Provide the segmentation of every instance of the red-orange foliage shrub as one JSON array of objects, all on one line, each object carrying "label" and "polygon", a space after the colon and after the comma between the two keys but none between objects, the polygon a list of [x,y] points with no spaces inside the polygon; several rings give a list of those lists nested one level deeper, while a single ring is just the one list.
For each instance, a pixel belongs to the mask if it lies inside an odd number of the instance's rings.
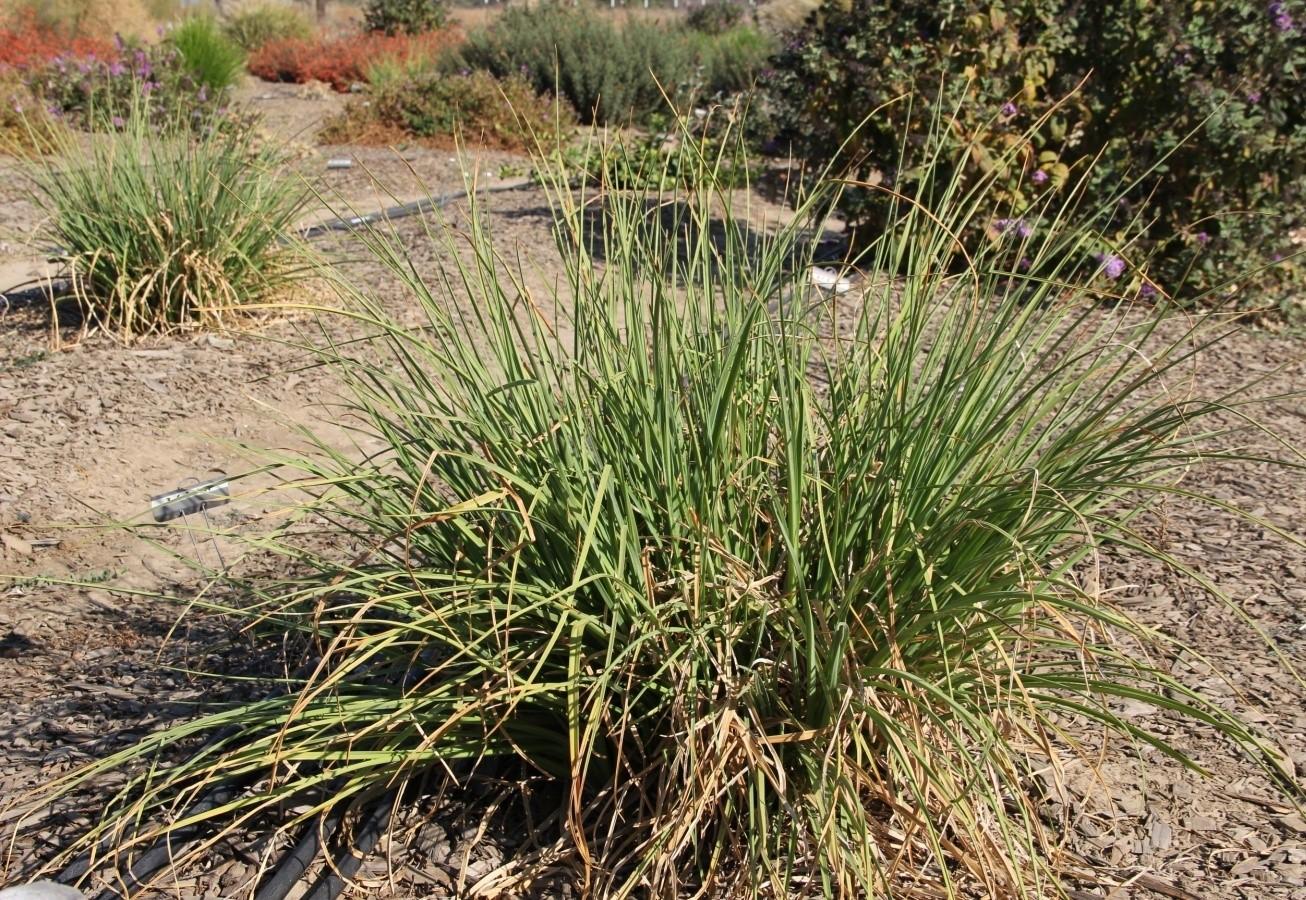
[{"label": "red-orange foliage shrub", "polygon": [[29,13],[0,25],[0,69],[8,68],[23,69],[44,64],[57,58],[76,61],[92,59],[110,61],[117,58],[118,54],[113,44],[96,38],[67,36],[39,22]]},{"label": "red-orange foliage shrub", "polygon": [[314,80],[329,83],[336,91],[347,91],[352,83],[366,81],[366,69],[372,61],[386,57],[407,60],[416,56],[433,56],[458,43],[462,37],[461,32],[453,28],[416,35],[368,33],[325,40],[286,39],[273,41],[265,45],[251,56],[248,65],[249,71],[257,77],[270,81],[302,83]]}]

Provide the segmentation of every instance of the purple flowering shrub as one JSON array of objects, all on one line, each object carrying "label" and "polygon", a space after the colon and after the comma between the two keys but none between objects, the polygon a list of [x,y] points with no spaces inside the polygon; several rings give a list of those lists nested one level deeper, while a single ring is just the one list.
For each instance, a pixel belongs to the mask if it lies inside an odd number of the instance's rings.
[{"label": "purple flowering shrub", "polygon": [[76,127],[91,130],[118,129],[134,103],[146,103],[150,117],[157,119],[207,121],[226,104],[225,94],[198,82],[173,48],[163,45],[145,47],[124,45],[120,42],[118,58],[110,60],[87,59],[75,61],[56,59],[47,65],[29,71],[28,87],[48,114]]},{"label": "purple flowering shrub", "polygon": [[[991,175],[988,203],[995,225],[970,230],[966,241],[1012,241],[1010,223],[1018,221],[1038,240],[1042,210],[1059,209],[1071,195],[1108,244],[1077,250],[1115,293],[1223,298],[1231,281],[1243,286],[1243,303],[1259,306],[1289,296],[1303,282],[1303,268],[1292,258],[1291,232],[1306,225],[1306,63],[1306,0],[1234,0],[1198,6],[1184,0],[1122,0],[1107,4],[1074,0],[946,0],[925,4],[902,0],[830,0],[787,38],[768,79],[770,126],[779,141],[812,164],[831,163],[868,186],[849,188],[839,202],[852,227],[870,239],[882,229],[889,206],[886,188],[927,199],[955,176],[963,188]],[[926,178],[922,149],[941,120],[964,165]],[[1240,276],[1277,258],[1288,258],[1251,278]]]}]

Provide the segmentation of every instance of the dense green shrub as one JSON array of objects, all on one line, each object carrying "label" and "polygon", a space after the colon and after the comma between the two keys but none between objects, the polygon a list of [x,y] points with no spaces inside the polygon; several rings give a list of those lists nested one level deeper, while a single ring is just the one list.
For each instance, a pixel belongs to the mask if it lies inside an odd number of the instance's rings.
[{"label": "dense green shrub", "polygon": [[[170,866],[208,865],[227,834],[278,833],[286,847],[376,803],[381,811],[491,779],[495,807],[530,817],[530,840],[465,892],[477,896],[519,895],[543,874],[570,884],[540,894],[603,897],[1057,897],[1068,816],[1050,814],[1041,774],[1145,747],[1192,764],[1167,738],[1177,713],[1223,733],[1284,778],[1278,750],[1172,675],[1174,656],[1193,654],[1129,618],[1079,565],[1117,543],[1165,561],[1134,517],[1178,491],[1196,501],[1187,479],[1229,398],[1176,397],[1165,384],[1187,380],[1193,331],[1095,308],[1091,266],[1035,251],[1030,272],[1013,275],[1001,250],[967,254],[952,237],[978,213],[954,180],[928,210],[902,201],[860,262],[873,272],[900,265],[905,279],[869,279],[840,322],[809,286],[814,196],[787,227],[754,232],[706,159],[689,154],[697,190],[673,195],[620,191],[585,196],[548,177],[563,274],[546,277],[521,247],[495,243],[493,221],[474,196],[457,232],[434,225],[437,250],[362,232],[411,301],[399,320],[369,282],[346,295],[351,341],[322,340],[315,355],[348,391],[336,410],[358,441],[327,435],[269,456],[290,488],[281,533],[223,529],[224,538],[282,554],[184,602],[220,612],[290,657],[264,699],[216,707],[62,776],[29,802],[34,811],[77,788],[118,790],[50,869],[102,845],[115,865],[146,840],[204,829],[204,840],[171,842]],[[1049,241],[1092,245],[1092,233],[1064,226]],[[1152,704],[1167,716],[1121,715],[1122,702]],[[393,828],[394,851],[424,832]]]},{"label": "dense green shrub", "polygon": [[709,95],[727,95],[752,90],[759,74],[767,68],[768,61],[777,48],[777,42],[772,35],[750,26],[741,26],[713,35],[692,33],[688,36],[699,71],[695,87]]},{"label": "dense green shrub", "polygon": [[470,34],[462,56],[470,67],[484,68],[501,77],[521,73],[530,79],[539,92],[556,91],[566,98],[585,122],[614,123],[647,122],[649,117],[666,111],[668,96],[673,101],[747,88],[771,50],[769,39],[756,30],[740,28],[716,37],[633,18],[619,26],[610,19],[556,3],[533,8],[511,7],[489,27]]},{"label": "dense green shrub", "polygon": [[744,12],[742,4],[728,0],[711,0],[703,5],[692,8],[686,17],[686,23],[691,29],[712,35],[721,34],[741,24]]},{"label": "dense green shrub", "polygon": [[366,30],[382,32],[388,35],[403,34],[420,34],[443,27],[447,17],[446,0],[367,0],[364,10],[364,19]]},{"label": "dense green shrub", "polygon": [[[996,218],[1022,219],[1022,227],[1044,227],[1029,213],[1034,207],[1077,186],[1091,196],[1102,196],[1124,182],[1136,182],[1104,220],[1104,254],[1119,254],[1127,263],[1117,282],[1122,291],[1168,289],[1192,295],[1246,271],[1254,262],[1290,252],[1287,232],[1306,221],[1306,106],[1306,16],[1294,14],[1291,3],[1233,0],[1216,4],[1147,0],[1087,4],[1071,0],[948,0],[927,4],[896,0],[831,0],[791,36],[776,60],[772,87],[779,134],[800,154],[820,163],[837,158],[857,175],[910,192],[921,189],[919,152],[901,154],[900,133],[925,134],[937,109],[956,115],[950,130],[955,145],[968,147],[967,177],[998,171],[992,197]],[[853,189],[843,199],[848,216],[872,235],[883,221],[886,194]],[[1138,241],[1127,249],[1121,242],[1124,226],[1139,219],[1149,223]],[[1277,268],[1270,281],[1299,277],[1292,265]]]},{"label": "dense green shrub", "polygon": [[117,132],[93,142],[89,153],[69,132],[56,132],[55,154],[33,166],[34,201],[50,213],[44,237],[60,249],[60,261],[89,320],[125,336],[222,324],[248,305],[270,299],[295,273],[293,252],[281,243],[305,199],[305,190],[274,170],[285,161],[274,147],[255,147],[253,130],[210,121],[194,129],[190,115],[169,123],[150,115],[144,102],[136,102],[116,120]]},{"label": "dense green shrub", "polygon": [[266,3],[258,5],[242,7],[230,15],[223,23],[223,31],[231,41],[248,53],[252,53],[271,41],[293,39],[306,40],[312,36],[313,28],[308,18],[295,8],[273,3]]},{"label": "dense green shrub", "polygon": [[567,99],[585,122],[622,122],[643,117],[664,105],[658,82],[674,94],[677,82],[688,75],[691,65],[687,44],[668,39],[665,28],[633,19],[621,29],[608,18],[552,3],[533,8],[509,7],[491,26],[470,34],[462,54],[469,66],[488,70],[500,77],[523,73],[541,91],[556,90]]},{"label": "dense green shrub", "polygon": [[209,16],[191,16],[175,27],[167,36],[167,43],[175,49],[184,67],[198,83],[212,92],[225,90],[236,84],[244,72],[245,54],[241,47],[226,35],[217,21]]}]

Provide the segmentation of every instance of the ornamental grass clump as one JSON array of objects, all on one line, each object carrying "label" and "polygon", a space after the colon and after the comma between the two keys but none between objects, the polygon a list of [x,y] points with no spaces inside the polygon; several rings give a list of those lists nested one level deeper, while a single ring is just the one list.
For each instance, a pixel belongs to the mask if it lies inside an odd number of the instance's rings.
[{"label": "ornamental grass clump", "polygon": [[139,97],[110,122],[115,131],[83,141],[67,130],[55,132],[45,155],[30,162],[32,201],[50,213],[41,238],[52,246],[88,321],[123,336],[221,325],[245,307],[272,299],[298,275],[306,274],[301,252],[287,234],[305,203],[307,190],[277,170],[285,161],[275,145],[256,145],[253,130],[232,119],[212,117],[197,126],[190,115],[160,121]]},{"label": "ornamental grass clump", "polygon": [[[569,879],[588,896],[1043,896],[1057,885],[1059,836],[1041,814],[1037,789],[1091,727],[1191,760],[1117,711],[1122,700],[1142,701],[1212,726],[1273,768],[1253,732],[1148,661],[1165,640],[1116,609],[1081,576],[1115,542],[1158,555],[1130,525],[1196,462],[1208,414],[1238,401],[1187,397],[1163,389],[1201,342],[1188,328],[1166,341],[1156,315],[1104,310],[1065,248],[1021,247],[1032,263],[1020,272],[998,247],[967,255],[953,236],[988,210],[955,183],[939,183],[932,209],[901,201],[863,259],[860,291],[832,298],[810,288],[812,210],[828,207],[829,182],[801,203],[794,224],[751,231],[737,195],[713,179],[719,163],[684,140],[680,165],[699,167],[689,194],[573,190],[566,171],[547,173],[564,273],[542,281],[495,233],[478,201],[461,232],[433,228],[440,264],[422,271],[401,243],[375,233],[369,242],[424,315],[420,327],[399,324],[362,285],[346,289],[355,323],[371,329],[372,342],[325,343],[312,351],[349,389],[335,419],[381,450],[361,458],[323,438],[311,454],[275,458],[308,503],[288,529],[253,546],[284,554],[293,572],[282,580],[235,581],[200,601],[304,651],[303,668],[265,699],[182,724],[54,782],[53,792],[72,791],[115,769],[134,773],[80,846],[138,847],[170,829],[213,847],[225,830],[255,824],[303,833],[371,802],[402,805],[495,759],[500,784],[552,783],[521,802],[534,827],[515,858],[481,878],[476,894],[521,894],[542,874]],[[1052,228],[1058,242],[1092,244],[1093,234]],[[180,839],[171,849],[176,865],[195,859]]]},{"label": "ornamental grass clump", "polygon": [[225,33],[222,26],[215,20],[206,16],[198,15],[187,18],[168,33],[167,40],[179,55],[182,65],[199,84],[214,92],[224,91],[235,85],[243,75],[246,59],[245,50]]}]

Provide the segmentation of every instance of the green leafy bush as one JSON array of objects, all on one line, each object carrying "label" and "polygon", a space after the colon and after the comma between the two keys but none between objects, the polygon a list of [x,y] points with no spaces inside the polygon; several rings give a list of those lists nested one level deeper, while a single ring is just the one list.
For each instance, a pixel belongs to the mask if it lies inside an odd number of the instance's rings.
[{"label": "green leafy bush", "polygon": [[744,10],[742,4],[726,0],[712,0],[702,5],[692,8],[686,17],[686,23],[691,29],[710,35],[717,35],[735,28],[743,22]]},{"label": "green leafy bush", "polygon": [[281,4],[266,3],[252,6],[244,6],[232,13],[223,23],[223,33],[235,44],[247,53],[252,53],[272,41],[295,39],[306,40],[313,35],[313,26],[305,16],[296,9]]},{"label": "green leafy bush", "polygon": [[400,34],[419,34],[442,28],[447,18],[446,0],[367,0],[364,10],[364,20],[367,30],[391,35]]},{"label": "green leafy bush", "polygon": [[243,75],[245,63],[245,53],[234,41],[227,37],[215,19],[205,16],[193,16],[184,20],[168,34],[167,41],[176,51],[183,65],[197,83],[212,91],[223,91],[235,85]]},{"label": "green leafy bush", "polygon": [[255,148],[252,129],[209,121],[205,127],[194,129],[189,117],[162,123],[138,102],[116,123],[118,131],[85,147],[67,132],[56,132],[55,155],[33,164],[34,202],[51,214],[44,237],[61,249],[61,261],[89,320],[125,336],[218,325],[239,314],[242,307],[270,299],[296,274],[295,253],[281,243],[304,202],[305,191],[272,171],[284,162],[274,147]]},{"label": "green leafy bush", "polygon": [[33,806],[125,768],[133,776],[53,868],[88,847],[120,847],[145,822],[145,835],[205,828],[192,853],[171,842],[173,867],[208,861],[225,834],[265,824],[290,838],[378,802],[382,809],[470,780],[482,761],[494,759],[495,804],[535,823],[523,850],[467,889],[477,896],[519,895],[544,872],[594,896],[1053,896],[1061,844],[1032,785],[1064,755],[1099,764],[1099,744],[1077,745],[1074,721],[1190,761],[1143,720],[1118,714],[1125,699],[1202,720],[1275,769],[1275,751],[1166,671],[1178,649],[1112,606],[1076,566],[1117,542],[1166,560],[1131,524],[1140,511],[1182,490],[1209,414],[1226,411],[1229,397],[1175,399],[1165,380],[1185,380],[1194,332],[1096,307],[1092,268],[1047,244],[1093,245],[1094,234],[1071,227],[1031,243],[1029,273],[1014,273],[1004,250],[965,251],[952,237],[985,209],[946,166],[930,209],[901,201],[859,263],[873,273],[902,269],[904,279],[873,277],[837,324],[808,284],[815,195],[779,230],[750,231],[706,159],[689,157],[696,192],[574,194],[561,171],[548,178],[564,275],[536,281],[518,249],[495,244],[486,212],[474,198],[463,229],[437,231],[439,267],[416,263],[411,246],[372,233],[368,241],[423,314],[419,325],[400,323],[360,286],[347,308],[377,346],[325,341],[316,354],[351,392],[339,414],[375,451],[360,459],[325,437],[306,455],[275,454],[307,519],[250,545],[283,552],[292,574],[241,583],[228,603],[210,591],[187,603],[218,610],[307,658],[270,696],[153,733],[136,746],[58,778]]},{"label": "green leafy bush", "polygon": [[[1129,261],[1119,283],[1122,291],[1167,289],[1191,297],[1289,251],[1288,233],[1306,222],[1306,115],[1298,99],[1306,93],[1306,16],[1295,17],[1290,3],[1240,0],[1196,7],[1185,0],[1128,0],[1091,5],[1069,0],[946,0],[928,5],[898,0],[831,0],[792,35],[775,61],[776,77],[769,78],[780,137],[817,164],[836,159],[856,176],[913,193],[921,187],[921,153],[902,151],[900,136],[905,128],[923,138],[940,110],[953,117],[954,147],[972,147],[962,169],[972,180],[996,172],[992,197],[1010,218],[1022,217],[1047,194],[1075,186],[1101,197],[1123,182],[1133,184],[1104,230],[1103,243]],[[884,220],[887,194],[873,190],[851,190],[842,203],[853,224],[872,235]],[[1301,267],[1280,266],[1260,277],[1262,288],[1301,278]],[[1129,225],[1149,223],[1130,248],[1122,242]],[[1262,303],[1265,293],[1247,292],[1252,303]]]}]

